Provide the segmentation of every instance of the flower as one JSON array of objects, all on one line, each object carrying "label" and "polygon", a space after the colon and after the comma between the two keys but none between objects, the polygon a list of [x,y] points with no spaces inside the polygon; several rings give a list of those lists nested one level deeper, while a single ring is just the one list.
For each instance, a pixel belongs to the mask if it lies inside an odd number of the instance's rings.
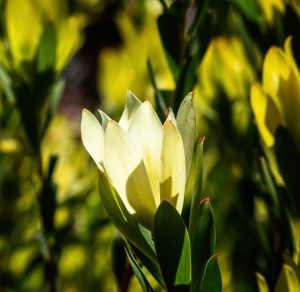
[{"label": "flower", "polygon": [[251,91],[251,103],[260,133],[264,143],[268,148],[274,147],[274,137],[276,130],[279,125],[285,126],[289,131],[300,150],[300,73],[292,53],[291,36],[285,41],[284,50],[274,46],[269,49],[265,58],[263,66],[263,85],[253,84]]},{"label": "flower", "polygon": [[170,202],[180,213],[183,206],[186,182],[190,170],[195,138],[195,115],[192,103],[192,95],[187,95],[183,101],[178,113],[176,120],[173,112],[170,108],[168,116],[163,125],[149,101],[143,103],[136,97],[132,93],[128,92],[125,109],[118,123],[109,118],[104,112],[100,111],[102,123],[98,121],[95,116],[85,109],[82,111],[81,131],[83,144],[97,165],[100,171],[105,173],[119,195],[129,213],[133,215],[137,222],[152,230],[155,211],[163,200]]}]

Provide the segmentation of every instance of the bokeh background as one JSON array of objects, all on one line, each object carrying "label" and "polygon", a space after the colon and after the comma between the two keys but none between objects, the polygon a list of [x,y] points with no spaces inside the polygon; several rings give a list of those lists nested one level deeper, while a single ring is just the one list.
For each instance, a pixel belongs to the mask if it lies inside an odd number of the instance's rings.
[{"label": "bokeh background", "polygon": [[[295,0],[168,1],[147,0],[0,0],[0,291],[45,291],[54,276],[60,291],[118,291],[122,276],[128,272],[118,233],[111,224],[102,207],[97,186],[97,169],[83,147],[80,136],[80,123],[82,107],[94,112],[100,108],[117,120],[125,103],[126,91],[130,90],[142,100],[148,99],[163,114],[157,103],[158,90],[163,94],[167,106],[177,106],[172,97],[179,83],[169,62],[165,42],[173,42],[158,29],[157,21],[167,5],[177,2],[178,10],[185,11],[186,19],[175,18],[176,27],[182,30],[194,16],[197,7],[202,5],[206,20],[197,31],[200,48],[194,46],[198,56],[193,68],[188,67],[186,76],[192,80],[188,89],[194,91],[194,103],[197,113],[197,135],[206,137],[204,163],[204,195],[210,197],[216,221],[217,241],[224,291],[258,291],[256,272],[263,274],[272,288],[275,284],[282,265],[282,252],[286,247],[281,238],[288,228],[273,221],[260,172],[260,157],[264,155],[250,102],[251,85],[255,82],[261,83],[263,60],[268,50],[273,46],[283,47],[286,38],[291,35],[295,60],[300,63],[300,2]],[[126,289],[121,291],[141,291],[137,280],[131,277]],[[182,39],[182,46],[189,43]]]}]

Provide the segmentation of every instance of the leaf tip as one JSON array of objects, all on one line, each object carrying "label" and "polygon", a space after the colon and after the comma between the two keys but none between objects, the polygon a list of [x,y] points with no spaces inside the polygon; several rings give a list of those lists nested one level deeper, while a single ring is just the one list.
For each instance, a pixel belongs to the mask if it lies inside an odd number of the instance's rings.
[{"label": "leaf tip", "polygon": [[201,205],[203,203],[210,203],[210,201],[209,197],[207,197],[205,198],[200,200]]},{"label": "leaf tip", "polygon": [[199,138],[199,143],[201,143],[205,141],[207,139],[205,138],[207,137],[203,136]]}]

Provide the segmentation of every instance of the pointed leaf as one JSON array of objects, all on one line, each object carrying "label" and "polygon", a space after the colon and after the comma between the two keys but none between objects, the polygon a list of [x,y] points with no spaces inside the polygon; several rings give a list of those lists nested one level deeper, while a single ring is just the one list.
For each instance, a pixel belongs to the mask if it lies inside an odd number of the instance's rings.
[{"label": "pointed leaf", "polygon": [[130,264],[143,290],[143,292],[152,292],[153,290],[146,277],[143,272],[139,266],[137,262],[131,253],[128,247],[125,247],[126,254]]},{"label": "pointed leaf", "polygon": [[156,256],[154,252],[146,241],[131,214],[129,213],[121,199],[117,193],[108,180],[104,173],[99,172],[99,190],[102,203],[109,217],[113,223],[123,235],[127,239],[153,261],[156,262]]},{"label": "pointed leaf", "polygon": [[[155,262],[148,257],[142,252],[133,245],[131,245],[132,248],[137,256],[145,267],[157,281],[161,286],[165,286],[165,285],[161,271],[159,266],[157,262]],[[153,240],[152,243],[154,244]],[[151,244],[150,246],[152,246]]]},{"label": "pointed leaf", "polygon": [[169,291],[174,291],[176,286],[180,286],[189,285],[191,278],[191,258],[189,237],[182,218],[175,208],[169,202],[163,201],[156,212],[154,223],[154,241],[158,259],[165,282]]},{"label": "pointed leaf", "polygon": [[37,56],[37,71],[40,72],[44,72],[50,70],[54,70],[55,62],[56,37],[54,26],[50,25],[44,29],[40,42],[38,49]]},{"label": "pointed leaf", "polygon": [[214,222],[210,204],[208,197],[200,202],[199,210],[197,214],[195,228],[194,233],[191,237],[191,249],[193,257],[192,258],[192,275],[191,292],[196,292],[200,291],[201,286],[203,277],[207,263],[210,258],[214,253],[215,249],[215,237]]},{"label": "pointed leaf", "polygon": [[217,254],[214,254],[209,260],[207,263],[204,274],[202,283],[201,292],[212,292],[210,291],[217,292],[221,292],[222,290],[222,282],[221,273],[217,258]]}]

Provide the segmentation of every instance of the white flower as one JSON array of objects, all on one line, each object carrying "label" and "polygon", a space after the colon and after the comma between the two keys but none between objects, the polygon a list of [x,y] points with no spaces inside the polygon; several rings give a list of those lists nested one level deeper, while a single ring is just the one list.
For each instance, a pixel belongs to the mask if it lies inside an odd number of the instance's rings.
[{"label": "white flower", "polygon": [[169,201],[180,213],[183,206],[186,182],[190,170],[195,138],[195,115],[192,103],[192,96],[188,95],[183,101],[176,119],[171,109],[166,120],[162,126],[158,116],[148,100],[143,103],[136,97],[132,93],[128,92],[125,109],[118,123],[109,118],[104,112],[100,111],[102,123],[97,120],[95,116],[85,109],[82,111],[81,131],[83,144],[97,165],[100,171],[105,172],[118,193],[127,209],[137,221],[152,230],[154,215],[157,208],[163,200]]}]

